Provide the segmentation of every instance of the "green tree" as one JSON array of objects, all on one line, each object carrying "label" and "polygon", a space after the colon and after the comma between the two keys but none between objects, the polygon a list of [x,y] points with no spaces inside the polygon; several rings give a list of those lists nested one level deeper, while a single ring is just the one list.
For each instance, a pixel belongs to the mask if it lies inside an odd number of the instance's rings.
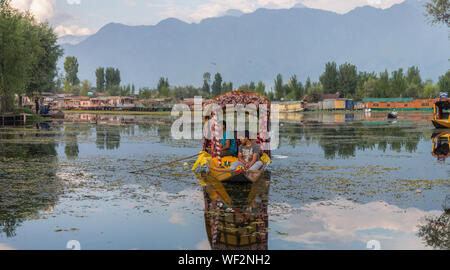
[{"label": "green tree", "polygon": [[432,81],[427,81],[425,84],[424,89],[420,97],[423,98],[435,98],[439,97],[440,92],[439,90],[439,86],[432,83]]},{"label": "green tree", "polygon": [[285,95],[285,89],[283,83],[282,75],[280,74],[278,74],[274,82],[275,92],[275,99],[277,100],[281,100]]},{"label": "green tree", "polygon": [[102,67],[98,67],[100,68],[97,68],[95,73],[96,75],[96,88],[98,92],[104,92],[105,90],[105,69]]},{"label": "green tree", "polygon": [[44,51],[39,41],[38,31],[36,29],[36,23],[29,13],[23,13],[15,9],[10,6],[10,1],[0,1],[0,37],[2,41],[0,49],[0,82],[1,112],[6,112],[11,111],[14,107],[14,93],[22,94],[31,81],[33,72],[38,64]]},{"label": "green tree", "polygon": [[248,91],[249,89],[249,85],[248,84],[244,84],[244,85],[239,86],[238,90]]},{"label": "green tree", "polygon": [[79,66],[77,58],[73,56],[67,56],[64,64],[64,68],[66,73],[66,78],[65,78],[71,88],[72,87],[78,85],[79,85],[80,81],[77,74],[78,74],[78,70]]},{"label": "green tree", "polygon": [[159,80],[157,87],[158,95],[161,97],[168,97],[170,92],[170,87],[169,83],[168,78],[164,78],[162,76]]},{"label": "green tree", "polygon": [[309,89],[308,95],[309,95],[310,102],[318,102],[323,94],[324,93],[323,88],[323,87],[320,82],[314,82]]},{"label": "green tree", "polygon": [[439,88],[441,92],[445,92],[450,93],[450,70],[446,72],[446,74],[439,77],[439,83],[438,81]]},{"label": "green tree", "polygon": [[377,96],[376,95],[377,79],[375,78],[369,78],[364,84],[363,88],[361,89],[363,90],[361,94],[360,93],[360,98],[373,97]]},{"label": "green tree", "polygon": [[337,92],[338,86],[338,79],[339,75],[337,67],[337,64],[334,62],[328,62],[325,67],[325,71],[324,72],[320,77],[320,79],[319,79],[323,86],[324,92],[329,94],[333,94]]},{"label": "green tree", "polygon": [[114,68],[110,67],[107,67],[105,73],[105,90],[110,90],[114,84],[115,71]]},{"label": "green tree", "polygon": [[300,100],[303,94],[303,90],[304,91],[302,83],[297,80],[297,76],[295,75],[293,75],[287,85],[288,91],[289,93],[287,99],[290,100]]},{"label": "green tree", "polygon": [[215,76],[214,81],[211,88],[212,88],[212,92],[213,96],[217,96],[221,94],[222,92],[222,77],[220,73],[216,73]]},{"label": "green tree", "polygon": [[379,78],[376,82],[375,87],[375,91],[372,96],[376,98],[391,97],[390,92],[391,94],[390,87],[390,83],[389,74],[387,70],[384,70],[386,71],[380,73]]},{"label": "green tree", "polygon": [[390,97],[396,97],[405,96],[406,94],[407,82],[403,72],[403,68],[401,68],[397,70],[392,72],[392,75],[390,79],[390,85],[391,91],[389,94]]},{"label": "green tree", "polygon": [[349,63],[345,63],[339,66],[338,79],[338,87],[339,93],[343,96],[347,97],[348,96],[353,96],[355,95],[358,82],[358,75],[356,66]]},{"label": "green tree", "polygon": [[441,23],[446,24],[449,28],[450,26],[450,1],[448,0],[430,0],[429,2],[425,4],[426,10],[427,11],[426,15],[431,23],[434,24]]},{"label": "green tree", "polygon": [[423,83],[422,80],[420,73],[419,68],[415,66],[413,66],[409,68],[406,75],[406,80],[408,84],[415,84],[419,86],[422,86]]},{"label": "green tree", "polygon": [[265,84],[261,81],[259,81],[255,89],[255,92],[261,95],[266,95],[265,86]]},{"label": "green tree", "polygon": [[202,92],[208,95],[210,94],[211,90],[210,84],[211,80],[211,74],[209,72],[205,72],[203,76],[203,83]]},{"label": "green tree", "polygon": [[115,69],[113,75],[114,73],[113,77],[113,81],[112,84],[118,86],[120,86],[121,80],[120,70],[119,69]]},{"label": "green tree", "polygon": [[305,84],[305,92],[308,93],[309,93],[309,91],[311,87],[312,86],[310,77],[308,76],[306,81]]},{"label": "green tree", "polygon": [[252,81],[251,81],[248,88],[250,92],[251,91],[255,91],[256,87],[255,83]]},{"label": "green tree", "polygon": [[81,86],[80,93],[81,96],[88,96],[88,92],[90,92],[92,88],[92,84],[87,80],[85,80],[81,82]]},{"label": "green tree", "polygon": [[26,94],[30,97],[32,97],[34,92],[51,91],[54,87],[55,84],[54,79],[57,74],[57,61],[63,54],[63,50],[57,43],[57,37],[52,28],[46,23],[41,23],[34,26],[35,30],[39,38],[39,52],[37,55],[37,60],[32,67],[30,80],[26,88]]}]

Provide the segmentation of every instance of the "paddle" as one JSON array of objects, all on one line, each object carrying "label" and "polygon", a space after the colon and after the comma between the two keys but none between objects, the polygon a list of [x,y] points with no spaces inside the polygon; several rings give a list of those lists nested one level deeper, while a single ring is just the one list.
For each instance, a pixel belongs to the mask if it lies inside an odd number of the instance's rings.
[{"label": "paddle", "polygon": [[162,166],[166,166],[171,164],[174,163],[189,159],[199,156],[198,155],[197,153],[196,155],[194,155],[180,159],[176,160],[166,163],[155,166],[149,168],[136,171],[130,172],[128,173],[134,174],[142,172],[149,170],[151,170]]}]

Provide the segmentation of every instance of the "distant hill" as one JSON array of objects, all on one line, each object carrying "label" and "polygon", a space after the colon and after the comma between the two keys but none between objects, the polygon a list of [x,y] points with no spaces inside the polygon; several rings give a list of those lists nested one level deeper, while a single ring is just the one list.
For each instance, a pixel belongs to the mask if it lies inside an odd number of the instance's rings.
[{"label": "distant hill", "polygon": [[447,28],[428,25],[425,20],[423,5],[416,0],[410,0],[383,10],[368,6],[357,8],[343,15],[304,7],[278,10],[259,9],[252,13],[242,13],[232,11],[233,16],[224,16],[206,19],[198,23],[189,24],[173,18],[166,19],[153,26],[130,26],[114,23],[106,25],[93,35],[76,45],[64,44],[65,54],[77,56],[80,66],[79,79],[88,79],[95,83],[95,69],[100,66],[112,66],[121,69],[122,83],[134,83],[138,86],[146,86],[155,87],[160,76],[168,77],[171,85],[181,85],[190,84],[201,86],[203,73],[207,71],[211,73],[220,72],[225,81],[232,81],[235,86],[252,81],[262,80],[271,86],[277,73],[281,73],[286,79],[295,73],[303,82],[308,75],[315,81],[322,72],[327,61],[335,61],[339,64],[347,61],[357,65],[361,71],[382,71],[386,68],[390,71],[401,67],[406,68],[412,65],[420,66],[422,77],[436,79],[448,70],[450,49]]}]

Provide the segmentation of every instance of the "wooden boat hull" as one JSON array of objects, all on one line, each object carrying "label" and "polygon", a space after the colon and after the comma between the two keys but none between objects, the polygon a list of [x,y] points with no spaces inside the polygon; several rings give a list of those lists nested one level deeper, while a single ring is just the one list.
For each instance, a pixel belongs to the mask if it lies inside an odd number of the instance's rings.
[{"label": "wooden boat hull", "polygon": [[252,183],[258,181],[262,176],[265,170],[265,166],[259,170],[255,171],[249,171],[245,172],[241,171],[233,171],[227,168],[219,168],[215,166],[214,162],[211,161],[206,164],[212,177],[213,177],[217,180],[223,182],[246,183],[250,182]]},{"label": "wooden boat hull", "polygon": [[437,128],[450,128],[450,120],[436,120],[432,119],[431,122],[432,120],[433,125]]}]

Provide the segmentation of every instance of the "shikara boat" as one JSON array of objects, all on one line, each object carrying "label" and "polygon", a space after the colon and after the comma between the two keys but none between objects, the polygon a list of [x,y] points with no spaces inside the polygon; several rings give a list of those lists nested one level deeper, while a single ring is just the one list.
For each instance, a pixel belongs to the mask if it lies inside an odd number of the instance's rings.
[{"label": "shikara boat", "polygon": [[433,141],[433,148],[432,155],[438,159],[438,160],[442,160],[442,161],[450,157],[450,131],[448,132],[436,133],[432,136],[431,140]]},{"label": "shikara boat", "polygon": [[[265,164],[260,170],[254,171],[245,170],[242,166],[235,170],[230,169],[231,165],[239,159],[237,157],[229,156],[222,157],[220,153],[220,149],[219,145],[220,139],[218,135],[215,131],[219,130],[219,124],[217,118],[217,114],[213,110],[210,117],[212,124],[212,129],[213,137],[210,144],[211,148],[211,154],[206,151],[208,145],[203,144],[203,149],[192,169],[193,170],[200,166],[207,166],[210,175],[219,181],[230,182],[255,182],[260,179],[267,167],[271,162],[271,154],[270,150],[263,150],[260,154],[260,160]],[[266,98],[253,92],[245,91],[233,91],[220,96],[212,100],[211,104],[215,104],[218,109],[225,110],[227,105],[245,105],[253,104],[267,108],[267,113],[262,115],[259,129],[257,139],[253,141],[263,147],[261,149],[270,149],[270,139],[262,139],[269,137],[264,135],[270,134],[269,125],[271,102]],[[240,147],[240,141],[236,139],[238,147]],[[261,113],[258,108],[258,115]]]},{"label": "shikara boat", "polygon": [[435,102],[434,109],[434,118],[432,119],[431,120],[433,124],[436,128],[450,128],[450,98],[440,98]]},{"label": "shikara boat", "polygon": [[397,119],[398,117],[398,113],[395,111],[393,112],[388,113],[387,118],[390,119]]}]

